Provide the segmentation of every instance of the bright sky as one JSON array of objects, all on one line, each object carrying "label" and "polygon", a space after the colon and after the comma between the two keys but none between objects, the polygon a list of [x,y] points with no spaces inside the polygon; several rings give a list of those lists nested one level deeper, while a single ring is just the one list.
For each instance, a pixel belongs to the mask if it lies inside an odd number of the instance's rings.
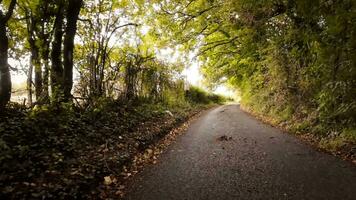
[{"label": "bright sky", "polygon": [[[12,83],[15,84],[20,84],[26,82],[27,78],[27,77],[24,72],[19,71],[17,72],[13,72],[13,70],[11,74],[12,76]],[[9,59],[9,63],[12,67],[17,69],[21,68],[21,63],[14,60],[10,58]]]},{"label": "bright sky", "polygon": [[[191,52],[188,57],[188,61],[184,62],[186,66],[182,73],[182,75],[186,76],[186,80],[191,84],[195,86],[202,87],[204,88],[204,85],[202,83],[203,79],[203,75],[201,74],[200,70],[202,63],[200,62],[195,58],[196,52]],[[168,61],[173,63],[178,62],[180,57],[182,57],[178,50],[170,49],[172,48],[168,48],[166,49],[160,50],[157,57],[160,59]],[[224,85],[220,85],[215,89],[214,93],[220,94],[232,97],[235,95],[233,91],[229,89],[225,86]]]},{"label": "bright sky", "polygon": [[195,62],[192,62],[190,66],[186,67],[182,74],[187,77],[187,81],[191,84],[196,86],[200,86],[202,85],[201,82],[203,79],[203,78],[199,70],[200,66],[199,67],[199,63]]},{"label": "bright sky", "polygon": [[[200,63],[196,60],[194,58],[194,53],[190,53],[188,57],[188,61],[182,63],[185,63],[185,68],[182,73],[182,74],[187,77],[187,81],[191,84],[197,86],[201,86],[201,82],[203,78],[201,74],[199,69],[200,67]],[[162,49],[157,52],[157,58],[172,63],[176,63],[180,61],[178,60],[184,56],[180,54],[178,50],[175,50],[171,48],[165,48],[167,49]]]}]

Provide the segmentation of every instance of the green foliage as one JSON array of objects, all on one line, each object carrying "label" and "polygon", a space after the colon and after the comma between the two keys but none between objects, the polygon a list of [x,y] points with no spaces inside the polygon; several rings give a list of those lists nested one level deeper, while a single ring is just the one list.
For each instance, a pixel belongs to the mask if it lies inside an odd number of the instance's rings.
[{"label": "green foliage", "polygon": [[340,150],[351,143],[351,144],[355,144],[356,142],[356,129],[352,129],[348,128],[350,129],[344,129],[341,133],[339,132],[329,132],[329,134],[319,142],[319,145],[323,148],[330,150],[338,151]]},{"label": "green foliage", "polygon": [[214,103],[219,104],[224,103],[227,99],[224,97],[223,96],[211,93],[209,93],[200,88],[192,86],[186,91],[185,96],[187,100],[188,101],[195,104],[205,104]]},{"label": "green foliage", "polygon": [[350,128],[348,129],[344,129],[342,133],[341,134],[343,138],[347,141],[352,141],[350,142],[356,143],[356,129],[352,129]]},{"label": "green foliage", "polygon": [[[330,129],[340,133],[349,128],[354,129],[356,125],[356,90],[355,46],[356,42],[355,33],[355,12],[356,4],[352,1],[310,1],[306,0],[296,1],[253,1],[247,0],[231,1],[188,1],[157,2],[165,12],[160,17],[161,27],[169,30],[165,37],[175,36],[175,42],[184,43],[190,49],[199,49],[199,57],[203,64],[203,72],[210,85],[226,83],[240,91],[241,95],[241,103],[258,113],[271,117],[278,123],[288,123],[292,130],[301,131],[315,130],[317,134],[324,132],[324,136],[330,134]],[[196,96],[193,91],[192,98]]]},{"label": "green foliage", "polygon": [[190,87],[189,90],[187,90],[185,95],[187,100],[193,103],[209,103],[208,94],[208,93],[201,89],[197,87]]},{"label": "green foliage", "polygon": [[341,147],[345,145],[345,142],[343,138],[338,137],[336,138],[329,139],[331,138],[325,138],[320,141],[319,146],[324,149],[327,149],[332,151],[336,151],[340,149]]}]

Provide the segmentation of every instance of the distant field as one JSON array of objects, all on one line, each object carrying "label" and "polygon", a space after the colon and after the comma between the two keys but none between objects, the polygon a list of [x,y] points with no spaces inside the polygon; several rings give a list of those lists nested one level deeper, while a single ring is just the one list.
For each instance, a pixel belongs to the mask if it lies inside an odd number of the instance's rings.
[{"label": "distant field", "polygon": [[27,95],[25,94],[12,94],[11,101],[14,102],[19,103],[23,103],[25,98],[26,99],[27,99]]},{"label": "distant field", "polygon": [[[23,83],[19,83],[13,84],[12,88],[12,92],[11,99],[12,102],[23,103],[24,99],[27,99],[26,82],[21,82]],[[33,98],[35,98],[34,96]]]}]

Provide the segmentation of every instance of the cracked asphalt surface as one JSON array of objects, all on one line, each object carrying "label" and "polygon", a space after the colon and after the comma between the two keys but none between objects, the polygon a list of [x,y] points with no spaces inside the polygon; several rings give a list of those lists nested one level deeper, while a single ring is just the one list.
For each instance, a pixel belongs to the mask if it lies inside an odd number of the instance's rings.
[{"label": "cracked asphalt surface", "polygon": [[[129,185],[125,199],[134,200],[176,200],[259,199],[317,199],[330,200],[339,199],[346,200],[351,199],[356,200],[356,167],[352,164],[325,153],[319,152],[296,138],[257,120],[240,110],[239,105],[225,105],[209,111],[192,124],[185,135],[179,137],[160,157],[157,164],[148,166],[139,174],[135,176]],[[228,138],[220,139],[224,134]]]}]

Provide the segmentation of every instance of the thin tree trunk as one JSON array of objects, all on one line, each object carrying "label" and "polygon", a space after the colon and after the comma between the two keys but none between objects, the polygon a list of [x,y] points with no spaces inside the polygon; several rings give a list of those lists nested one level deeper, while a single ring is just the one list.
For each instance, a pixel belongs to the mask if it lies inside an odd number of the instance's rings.
[{"label": "thin tree trunk", "polygon": [[[41,98],[43,88],[42,75],[41,63],[40,62],[39,57],[37,57],[34,61],[35,79],[35,87],[36,101],[39,102]],[[36,55],[38,56],[38,54]]]},{"label": "thin tree trunk", "polygon": [[32,91],[32,79],[33,67],[32,63],[30,63],[28,71],[27,84],[27,95],[28,97],[27,104],[30,108],[31,107],[33,103],[33,101],[32,96],[33,98]]},{"label": "thin tree trunk", "polygon": [[37,46],[36,45],[35,40],[31,39],[30,38],[31,54],[31,68],[33,68],[35,72],[35,90],[36,100],[37,102],[40,101],[42,92],[42,72],[40,59],[39,54],[39,50]]},{"label": "thin tree trunk", "polygon": [[42,97],[41,101],[44,103],[49,103],[49,50],[47,45],[46,50],[44,50],[43,57],[44,68],[43,75],[43,87],[41,97]]},{"label": "thin tree trunk", "polygon": [[[28,41],[30,46],[31,52],[30,65],[33,70],[34,68],[35,74],[35,89],[36,101],[39,102],[41,98],[42,88],[42,72],[40,59],[39,52],[39,48],[37,43],[38,39],[36,36],[37,21],[30,10],[26,10],[26,19],[27,17],[26,24],[27,22]],[[31,77],[31,83],[32,81],[32,76]],[[32,71],[31,70],[31,75],[32,75]]]},{"label": "thin tree trunk", "polygon": [[43,20],[40,22],[41,30],[40,28],[39,38],[43,45],[40,52],[41,59],[43,63],[42,88],[41,95],[41,103],[46,104],[50,103],[49,94],[49,67],[50,43],[51,33],[46,31],[48,29],[49,19],[50,17],[48,11],[49,13],[49,2],[43,2],[41,6],[42,6],[42,8],[40,16],[47,20]]},{"label": "thin tree trunk", "polygon": [[96,84],[95,80],[96,72],[95,74],[96,68],[95,63],[95,59],[92,55],[94,55],[94,51],[93,54],[89,56],[88,58],[88,62],[90,66],[90,72],[89,76],[90,78],[89,82],[90,80],[89,90],[90,96],[95,96],[96,87],[95,83]]}]

